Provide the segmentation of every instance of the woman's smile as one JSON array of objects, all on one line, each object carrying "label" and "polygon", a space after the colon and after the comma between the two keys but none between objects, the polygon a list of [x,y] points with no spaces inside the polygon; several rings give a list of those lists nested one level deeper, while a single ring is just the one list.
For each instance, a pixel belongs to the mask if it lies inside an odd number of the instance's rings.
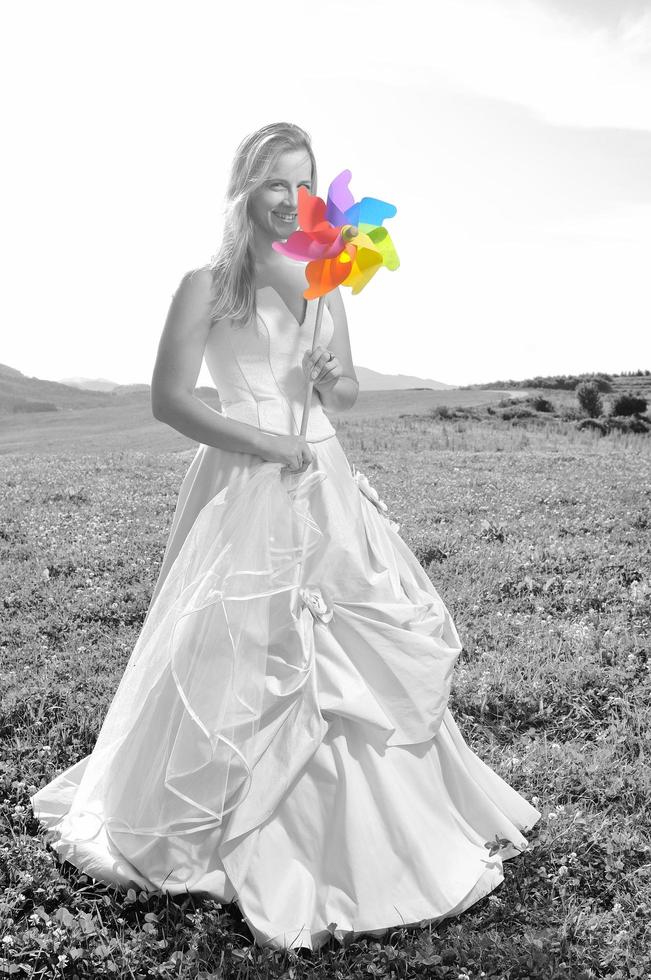
[{"label": "woman's smile", "polygon": [[297,212],[285,213],[273,210],[272,214],[280,219],[283,223],[287,224],[291,224],[295,222],[297,217]]}]

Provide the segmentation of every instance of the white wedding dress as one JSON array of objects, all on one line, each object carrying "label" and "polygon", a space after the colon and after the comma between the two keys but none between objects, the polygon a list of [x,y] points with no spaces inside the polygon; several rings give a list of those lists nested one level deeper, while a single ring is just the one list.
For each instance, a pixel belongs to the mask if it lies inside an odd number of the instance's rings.
[{"label": "white wedding dress", "polygon": [[[99,880],[151,890],[202,893],[237,903],[256,941],[278,947],[318,948],[332,935],[342,937],[456,915],[489,893],[503,880],[502,860],[515,855],[541,814],[469,749],[447,707],[451,678],[461,644],[448,610],[363,475],[352,469],[315,392],[307,436],[317,459],[301,474],[281,474],[281,464],[201,445],[184,477],[159,577],[143,627],[91,753],[34,794],[32,805],[58,855]],[[240,329],[219,321],[210,332],[205,358],[227,415],[279,434],[299,432],[306,383],[300,361],[311,345],[317,301],[308,302],[305,323],[299,325],[272,286],[257,290],[258,318]],[[491,858],[485,844],[497,835],[513,842]],[[320,341],[326,348],[334,325],[325,306]]]}]

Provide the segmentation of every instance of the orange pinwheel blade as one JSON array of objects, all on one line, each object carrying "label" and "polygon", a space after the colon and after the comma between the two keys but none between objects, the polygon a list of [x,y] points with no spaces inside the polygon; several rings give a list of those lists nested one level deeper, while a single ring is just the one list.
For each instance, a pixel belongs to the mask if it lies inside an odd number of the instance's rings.
[{"label": "orange pinwheel blade", "polygon": [[345,281],[350,272],[352,264],[350,260],[353,246],[346,246],[346,258],[342,260],[343,256],[309,262],[305,268],[305,272],[309,285],[302,295],[307,299],[316,298],[326,294]]}]

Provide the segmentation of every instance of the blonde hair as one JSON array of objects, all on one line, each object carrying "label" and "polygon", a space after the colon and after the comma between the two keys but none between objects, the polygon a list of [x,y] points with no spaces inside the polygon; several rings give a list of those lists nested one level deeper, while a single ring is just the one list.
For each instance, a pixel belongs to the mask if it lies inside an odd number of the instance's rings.
[{"label": "blonde hair", "polygon": [[271,172],[279,155],[288,150],[305,149],[311,161],[311,193],[315,195],[317,178],[316,163],[309,135],[297,125],[281,122],[269,124],[250,134],[241,142],[235,154],[225,199],[223,236],[221,246],[207,265],[213,276],[213,284],[216,300],[211,310],[212,322],[228,318],[235,324],[243,325],[256,315],[254,279],[253,225],[248,208],[250,195],[260,187]]}]

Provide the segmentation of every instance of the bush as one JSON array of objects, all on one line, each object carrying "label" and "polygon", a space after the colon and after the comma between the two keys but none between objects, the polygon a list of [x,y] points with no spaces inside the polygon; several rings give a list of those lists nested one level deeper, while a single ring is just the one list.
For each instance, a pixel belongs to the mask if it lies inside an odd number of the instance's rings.
[{"label": "bush", "polygon": [[531,407],[531,408],[538,412],[550,413],[554,411],[554,406],[551,401],[541,396],[533,396],[526,400]]},{"label": "bush", "polygon": [[638,434],[647,434],[651,429],[651,424],[642,417],[638,416],[627,417],[613,416],[609,420],[609,429]]},{"label": "bush", "polygon": [[606,422],[599,419],[591,418],[587,418],[579,421],[576,426],[578,430],[592,429],[598,431],[603,435],[606,435],[608,431],[608,425]]},{"label": "bush", "polygon": [[520,406],[509,409],[504,409],[501,413],[502,420],[510,421],[520,419],[531,418],[534,414],[530,408]]},{"label": "bush", "polygon": [[600,392],[611,392],[613,388],[611,381],[612,380],[608,375],[598,374],[591,377],[584,379],[595,384]]},{"label": "bush", "polygon": [[603,403],[599,389],[594,381],[581,383],[576,389],[577,399],[582,410],[591,418],[596,418],[602,415],[603,411]]},{"label": "bush", "polygon": [[453,414],[448,405],[440,405],[433,408],[431,412],[432,416],[444,419],[448,419],[452,417]]},{"label": "bush", "polygon": [[13,414],[14,413],[47,412],[58,411],[58,407],[54,404],[49,402],[35,401],[21,401],[15,403],[12,407]]},{"label": "bush", "polygon": [[647,400],[645,397],[633,394],[629,392],[621,394],[615,398],[611,410],[611,414],[615,416],[630,416],[644,413],[647,408]]}]

